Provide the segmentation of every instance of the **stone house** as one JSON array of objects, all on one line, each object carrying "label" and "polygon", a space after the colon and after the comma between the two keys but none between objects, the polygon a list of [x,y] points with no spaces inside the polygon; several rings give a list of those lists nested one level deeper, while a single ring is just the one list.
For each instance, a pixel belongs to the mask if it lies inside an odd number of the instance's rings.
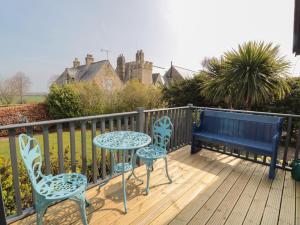
[{"label": "stone house", "polygon": [[122,87],[127,81],[135,79],[145,84],[162,85],[163,81],[161,75],[156,73],[152,74],[153,63],[144,60],[144,54],[142,50],[138,50],[136,54],[136,60],[131,62],[125,62],[125,57],[121,54],[117,59],[117,66],[115,70],[114,69],[108,60],[104,60],[96,62],[91,54],[87,54],[85,61],[85,65],[80,65],[80,61],[76,58],[73,62],[73,67],[69,68],[66,68],[64,72],[56,79],[55,83],[62,85],[66,83],[84,81],[94,81],[101,87],[107,90],[114,90]]},{"label": "stone house", "polygon": [[168,86],[169,85],[173,82],[177,82],[193,76],[195,72],[192,71],[187,69],[181,68],[182,67],[172,65],[172,61],[171,64],[171,66],[167,72],[165,73],[163,77],[164,81],[164,85]]},{"label": "stone house", "polygon": [[136,54],[136,60],[131,62],[127,62],[126,63],[125,58],[122,54],[117,59],[117,65],[116,72],[124,84],[128,81],[133,79],[137,79],[138,80],[142,83],[150,85],[153,84],[155,85],[162,81],[161,75],[156,73],[152,74],[153,67],[153,63],[148,61],[144,61],[144,53],[142,50],[138,50]]},{"label": "stone house", "polygon": [[62,85],[66,83],[76,82],[83,81],[94,81],[98,86],[111,91],[122,87],[122,82],[112,66],[108,60],[104,60],[96,62],[94,62],[94,58],[91,54],[87,54],[85,61],[85,65],[80,65],[80,61],[76,58],[73,62],[73,67],[69,68],[66,68],[64,72],[56,79],[55,83]]}]

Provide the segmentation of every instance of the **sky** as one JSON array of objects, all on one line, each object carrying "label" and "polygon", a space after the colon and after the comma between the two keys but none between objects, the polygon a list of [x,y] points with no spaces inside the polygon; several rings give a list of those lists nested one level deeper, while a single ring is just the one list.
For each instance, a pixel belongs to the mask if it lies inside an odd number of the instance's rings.
[{"label": "sky", "polygon": [[[31,91],[36,92],[48,91],[50,80],[63,72],[66,67],[71,67],[75,56],[84,64],[86,54],[91,53],[96,61],[106,59],[106,53],[100,49],[109,49],[109,59],[114,67],[116,63],[116,57],[122,52],[128,62],[135,59],[135,54],[138,49],[143,49],[145,56],[145,60],[152,61],[155,65],[168,69],[172,60],[175,65],[182,66],[197,71],[201,68],[201,61],[206,57],[219,57],[226,51],[236,48],[238,44],[251,40],[270,42],[280,46],[281,54],[291,61],[291,74],[300,74],[300,64],[297,57],[292,54],[294,2],[293,0],[172,0],[71,0],[29,0],[23,1],[12,0],[8,1],[0,0],[0,79],[4,79],[14,75],[17,71],[23,71],[32,81]],[[158,72],[164,73],[164,69]]]}]

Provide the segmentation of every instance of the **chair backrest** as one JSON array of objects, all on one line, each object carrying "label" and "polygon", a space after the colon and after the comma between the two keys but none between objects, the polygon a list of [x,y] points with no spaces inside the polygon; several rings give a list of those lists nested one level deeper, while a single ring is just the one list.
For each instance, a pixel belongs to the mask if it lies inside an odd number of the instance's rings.
[{"label": "chair backrest", "polygon": [[42,158],[41,153],[40,146],[36,139],[29,136],[25,134],[20,134],[19,136],[19,140],[20,152],[27,171],[33,187],[36,191],[36,186],[38,182],[44,175],[43,175],[41,170],[42,164]]},{"label": "chair backrest", "polygon": [[208,110],[202,110],[200,117],[200,130],[212,133],[229,136],[236,137],[244,138],[254,140],[266,142],[271,142],[274,135],[276,134],[280,134],[283,120],[283,118],[275,116],[271,116],[257,115],[245,113],[228,112]]},{"label": "chair backrest", "polygon": [[154,122],[153,127],[153,144],[157,146],[164,150],[168,150],[166,149],[171,137],[173,129],[173,125],[169,117],[165,116],[161,117],[161,118]]}]

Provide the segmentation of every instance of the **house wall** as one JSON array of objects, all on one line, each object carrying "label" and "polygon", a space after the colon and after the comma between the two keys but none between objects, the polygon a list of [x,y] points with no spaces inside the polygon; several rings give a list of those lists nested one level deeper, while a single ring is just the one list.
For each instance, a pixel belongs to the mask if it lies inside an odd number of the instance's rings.
[{"label": "house wall", "polygon": [[120,89],[122,86],[123,85],[119,77],[116,73],[112,66],[109,64],[107,64],[103,66],[103,67],[96,75],[93,80],[97,83],[98,86],[107,90],[112,91],[118,89]]}]

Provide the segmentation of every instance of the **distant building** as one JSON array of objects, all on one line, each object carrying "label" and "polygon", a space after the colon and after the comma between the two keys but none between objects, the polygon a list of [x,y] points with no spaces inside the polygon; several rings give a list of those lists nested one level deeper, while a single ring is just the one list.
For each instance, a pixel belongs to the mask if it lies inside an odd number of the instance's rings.
[{"label": "distant building", "polygon": [[116,73],[114,69],[108,60],[104,60],[96,62],[94,62],[94,58],[91,54],[87,54],[85,61],[86,61],[85,65],[80,65],[80,61],[76,58],[73,62],[73,68],[66,68],[64,72],[56,79],[55,83],[61,85],[67,83],[82,81],[93,81],[101,87],[107,90],[113,90],[121,87],[122,83],[119,77]]},{"label": "distant building", "polygon": [[164,85],[163,79],[161,75],[159,74],[161,73],[153,73],[152,76],[152,84],[155,85]]},{"label": "distant building", "polygon": [[177,82],[193,76],[195,72],[188,69],[187,69],[177,66],[172,65],[172,61],[171,63],[171,66],[167,72],[165,73],[163,77],[164,81],[164,85],[168,86],[169,85],[173,82]]},{"label": "distant building", "polygon": [[144,60],[144,54],[142,50],[138,50],[136,54],[136,60],[131,62],[125,62],[125,57],[121,54],[117,59],[117,66],[115,71],[112,66],[108,60],[104,60],[96,62],[91,54],[87,54],[85,61],[85,65],[80,65],[80,62],[77,57],[73,62],[73,67],[69,68],[66,68],[64,72],[56,79],[55,83],[61,85],[67,83],[83,81],[94,81],[101,87],[108,90],[113,90],[122,87],[127,81],[135,79],[140,81],[141,83],[151,85],[163,85],[163,80],[160,74],[156,73],[152,74],[153,63]]},{"label": "distant building", "polygon": [[117,59],[117,66],[116,71],[119,76],[119,78],[123,81],[124,85],[127,81],[134,79],[138,80],[142,83],[147,84],[155,84],[157,80],[159,80],[157,74],[152,74],[153,64],[152,62],[146,61],[144,59],[144,53],[142,50],[138,50],[136,54],[136,60],[131,62],[127,62],[125,61],[125,57],[121,54]]}]

